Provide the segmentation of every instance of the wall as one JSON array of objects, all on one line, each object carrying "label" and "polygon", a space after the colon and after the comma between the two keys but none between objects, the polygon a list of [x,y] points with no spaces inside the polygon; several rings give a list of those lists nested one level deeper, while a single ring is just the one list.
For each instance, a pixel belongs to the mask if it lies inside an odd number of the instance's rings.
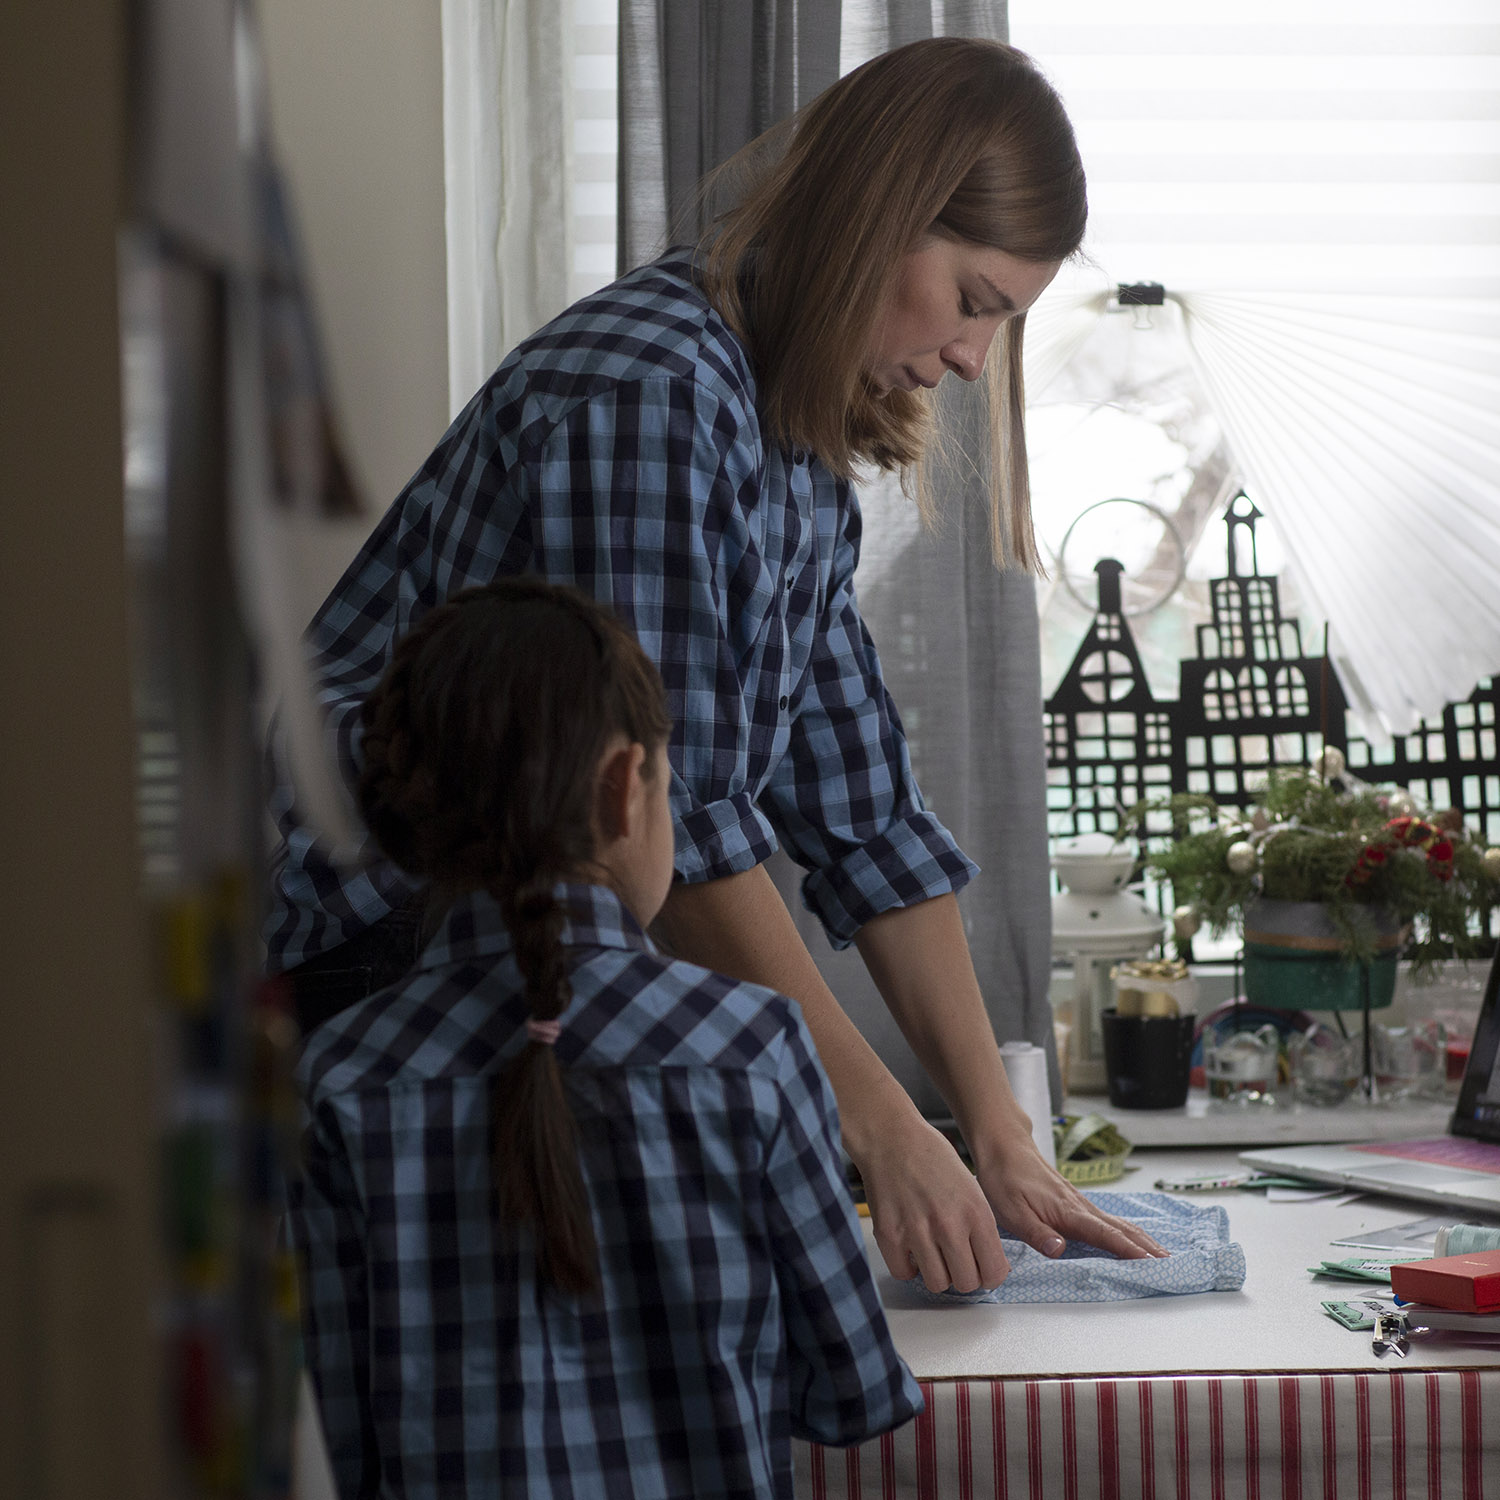
[{"label": "wall", "polygon": [[404,0],[261,0],[257,8],[267,76],[273,138],[296,211],[334,398],[354,475],[371,513],[367,521],[318,535],[304,556],[303,592],[309,614],[376,519],[420,464],[448,425],[441,6]]},{"label": "wall", "polygon": [[6,0],[0,10],[0,329],[0,514],[0,701],[5,705],[0,747],[0,1172],[0,1500],[145,1500],[162,1495],[159,1389],[151,1300],[156,1201],[148,1069],[145,928],[137,887],[132,724],[128,677],[116,234],[123,198],[128,0]]}]

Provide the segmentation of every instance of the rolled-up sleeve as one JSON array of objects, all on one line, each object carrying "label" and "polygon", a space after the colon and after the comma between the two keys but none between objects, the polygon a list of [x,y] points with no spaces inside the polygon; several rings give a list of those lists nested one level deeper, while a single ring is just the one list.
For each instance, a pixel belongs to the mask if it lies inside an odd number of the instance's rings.
[{"label": "rolled-up sleeve", "polygon": [[684,882],[702,881],[751,869],[775,852],[775,835],[756,801],[765,749],[776,729],[777,702],[756,691],[764,675],[762,625],[777,606],[777,583],[760,535],[760,476],[753,410],[697,379],[661,374],[609,385],[561,415],[536,456],[533,489],[534,566],[552,581],[572,584],[613,607],[661,671],[673,724],[668,750],[673,773],[671,801],[676,829],[675,873]]},{"label": "rolled-up sleeve", "polygon": [[847,489],[836,536],[834,563],[810,661],[795,708],[789,748],[774,770],[760,800],[793,857],[811,872],[803,883],[804,902],[822,923],[835,947],[846,947],[865,923],[882,912],[961,890],[979,872],[939,820],[925,806],[913,775],[904,733],[881,674],[876,650],[857,608],[852,580],[858,553],[859,517]]}]

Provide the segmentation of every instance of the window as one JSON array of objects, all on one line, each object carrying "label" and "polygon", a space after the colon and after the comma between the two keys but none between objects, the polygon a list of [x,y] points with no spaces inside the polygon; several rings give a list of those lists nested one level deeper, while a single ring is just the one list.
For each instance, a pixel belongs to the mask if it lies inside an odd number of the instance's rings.
[{"label": "window", "polygon": [[1239,716],[1247,718],[1253,717],[1258,718],[1267,716],[1273,711],[1269,680],[1265,668],[1257,664],[1242,669],[1239,675]]},{"label": "window", "polygon": [[1046,740],[1048,761],[1061,762],[1068,753],[1069,739],[1066,715],[1048,713],[1044,717],[1044,729]]},{"label": "window", "polygon": [[1284,666],[1277,669],[1274,680],[1274,713],[1279,716],[1296,716],[1306,714],[1309,710],[1310,700],[1306,681],[1301,671],[1293,667]]},{"label": "window", "polygon": [[1245,583],[1245,596],[1253,639],[1253,654],[1260,660],[1275,659],[1279,653],[1279,634],[1277,628],[1275,591],[1272,579],[1252,578]]},{"label": "window", "polygon": [[[1260,570],[1296,584],[1281,612],[1329,630],[1346,691],[1370,730],[1403,733],[1469,693],[1500,661],[1500,594],[1487,585],[1500,544],[1500,434],[1489,420],[1488,380],[1500,365],[1500,20],[1492,0],[1432,0],[1415,13],[1406,0],[1268,0],[1254,7],[1201,4],[1201,0],[1139,0],[1125,11],[1102,0],[1009,0],[1010,39],[1037,59],[1058,86],[1074,122],[1090,180],[1089,264],[1066,268],[1027,319],[1033,495],[1041,537],[1051,546],[1083,507],[1113,495],[1153,501],[1171,516],[1189,552],[1187,581],[1170,605],[1132,621],[1144,666],[1159,696],[1170,696],[1182,641],[1209,618],[1202,582],[1226,571],[1198,554],[1221,539],[1204,521],[1231,470],[1266,514]],[[1043,598],[1047,681],[1057,682],[1082,632],[1061,589]],[[1251,595],[1249,622],[1257,660],[1302,654]],[[1164,308],[1104,311],[1116,283],[1160,281],[1170,298]],[[1454,594],[1480,601],[1458,639],[1447,628]],[[1238,619],[1215,619],[1224,655],[1241,654]],[[1086,580],[1095,556],[1068,557],[1067,575]],[[1370,612],[1372,596],[1402,606]]]},{"label": "window", "polygon": [[1214,618],[1218,633],[1220,655],[1239,658],[1245,651],[1243,628],[1243,599],[1237,580],[1223,579],[1215,583],[1213,595]]},{"label": "window", "polygon": [[1148,758],[1157,759],[1168,759],[1171,754],[1171,733],[1170,722],[1166,714],[1152,713],[1145,716],[1144,726],[1145,732],[1145,751]]},{"label": "window", "polygon": [[1135,674],[1129,658],[1121,652],[1109,650],[1093,653],[1081,664],[1079,678],[1083,691],[1092,701],[1102,704],[1116,701],[1128,695],[1135,684]]},{"label": "window", "polygon": [[573,0],[575,35],[574,78],[574,257],[570,287],[573,301],[612,281],[616,275],[618,107],[618,0]]},{"label": "window", "polygon": [[1226,669],[1215,669],[1207,675],[1204,688],[1204,715],[1211,723],[1239,717],[1239,698],[1233,674]]}]

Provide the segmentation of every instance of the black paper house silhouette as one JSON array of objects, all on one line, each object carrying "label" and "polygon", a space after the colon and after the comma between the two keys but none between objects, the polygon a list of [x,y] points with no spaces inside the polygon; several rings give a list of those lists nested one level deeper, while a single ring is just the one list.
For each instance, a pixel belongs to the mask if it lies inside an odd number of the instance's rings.
[{"label": "black paper house silhouette", "polygon": [[1099,609],[1067,672],[1045,707],[1049,824],[1054,835],[1120,830],[1120,814],[1142,798],[1188,791],[1208,793],[1222,804],[1244,806],[1253,802],[1257,783],[1274,767],[1308,765],[1326,744],[1344,751],[1350,771],[1367,781],[1402,785],[1434,809],[1454,806],[1492,843],[1500,844],[1500,677],[1482,681],[1467,701],[1448,705],[1439,720],[1423,721],[1377,755],[1367,739],[1347,732],[1347,700],[1327,656],[1305,655],[1299,624],[1281,614],[1278,579],[1259,573],[1254,530],[1261,514],[1242,492],[1226,509],[1229,542],[1227,576],[1211,580],[1211,620],[1196,630],[1197,655],[1180,663],[1177,701],[1154,698],[1121,604],[1122,564],[1109,557],[1098,562]]},{"label": "black paper house silhouette", "polygon": [[[1277,766],[1306,767],[1325,745],[1346,749],[1346,699],[1326,657],[1304,654],[1298,622],[1282,617],[1277,579],[1259,574],[1254,528],[1262,513],[1241,493],[1231,502],[1225,517],[1229,530],[1228,575],[1211,581],[1211,622],[1196,628],[1198,656],[1180,663],[1179,698],[1173,709],[1172,789],[1207,793],[1223,804],[1247,806],[1268,771]],[[1248,574],[1239,570],[1242,542],[1250,560]]]},{"label": "black paper house silhouette", "polygon": [[[1121,563],[1109,557],[1098,562],[1099,600],[1095,619],[1057,690],[1045,705],[1050,813],[1054,833],[1118,832],[1121,813],[1141,799],[1179,791],[1206,792],[1223,804],[1246,806],[1253,802],[1256,785],[1273,766],[1304,766],[1325,744],[1346,747],[1345,698],[1326,658],[1304,655],[1298,623],[1281,616],[1277,579],[1259,574],[1254,533],[1259,512],[1243,493],[1232,501],[1224,517],[1230,530],[1227,575],[1211,581],[1211,621],[1196,630],[1198,656],[1180,662],[1178,700],[1158,701],[1152,693],[1121,604]],[[1241,572],[1241,544],[1250,566]]]},{"label": "black paper house silhouette", "polygon": [[1120,813],[1143,797],[1163,795],[1172,790],[1173,734],[1170,705],[1154,699],[1121,603],[1121,563],[1107,557],[1095,565],[1099,580],[1097,613],[1076,655],[1053,696],[1046,702],[1044,716],[1048,770],[1048,809],[1055,832],[1117,832]]}]

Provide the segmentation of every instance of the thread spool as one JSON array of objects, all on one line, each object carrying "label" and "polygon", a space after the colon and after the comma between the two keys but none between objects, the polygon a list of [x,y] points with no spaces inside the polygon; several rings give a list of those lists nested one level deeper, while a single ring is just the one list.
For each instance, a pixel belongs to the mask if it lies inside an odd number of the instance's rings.
[{"label": "thread spool", "polygon": [[1052,1126],[1051,1098],[1045,1050],[1033,1043],[1013,1041],[1002,1044],[999,1051],[1013,1095],[1030,1120],[1033,1138],[1039,1152],[1049,1165],[1055,1165],[1055,1147]]},{"label": "thread spool", "polygon": [[1461,1223],[1454,1225],[1441,1227],[1437,1232],[1434,1249],[1435,1258],[1500,1249],[1500,1227]]}]

